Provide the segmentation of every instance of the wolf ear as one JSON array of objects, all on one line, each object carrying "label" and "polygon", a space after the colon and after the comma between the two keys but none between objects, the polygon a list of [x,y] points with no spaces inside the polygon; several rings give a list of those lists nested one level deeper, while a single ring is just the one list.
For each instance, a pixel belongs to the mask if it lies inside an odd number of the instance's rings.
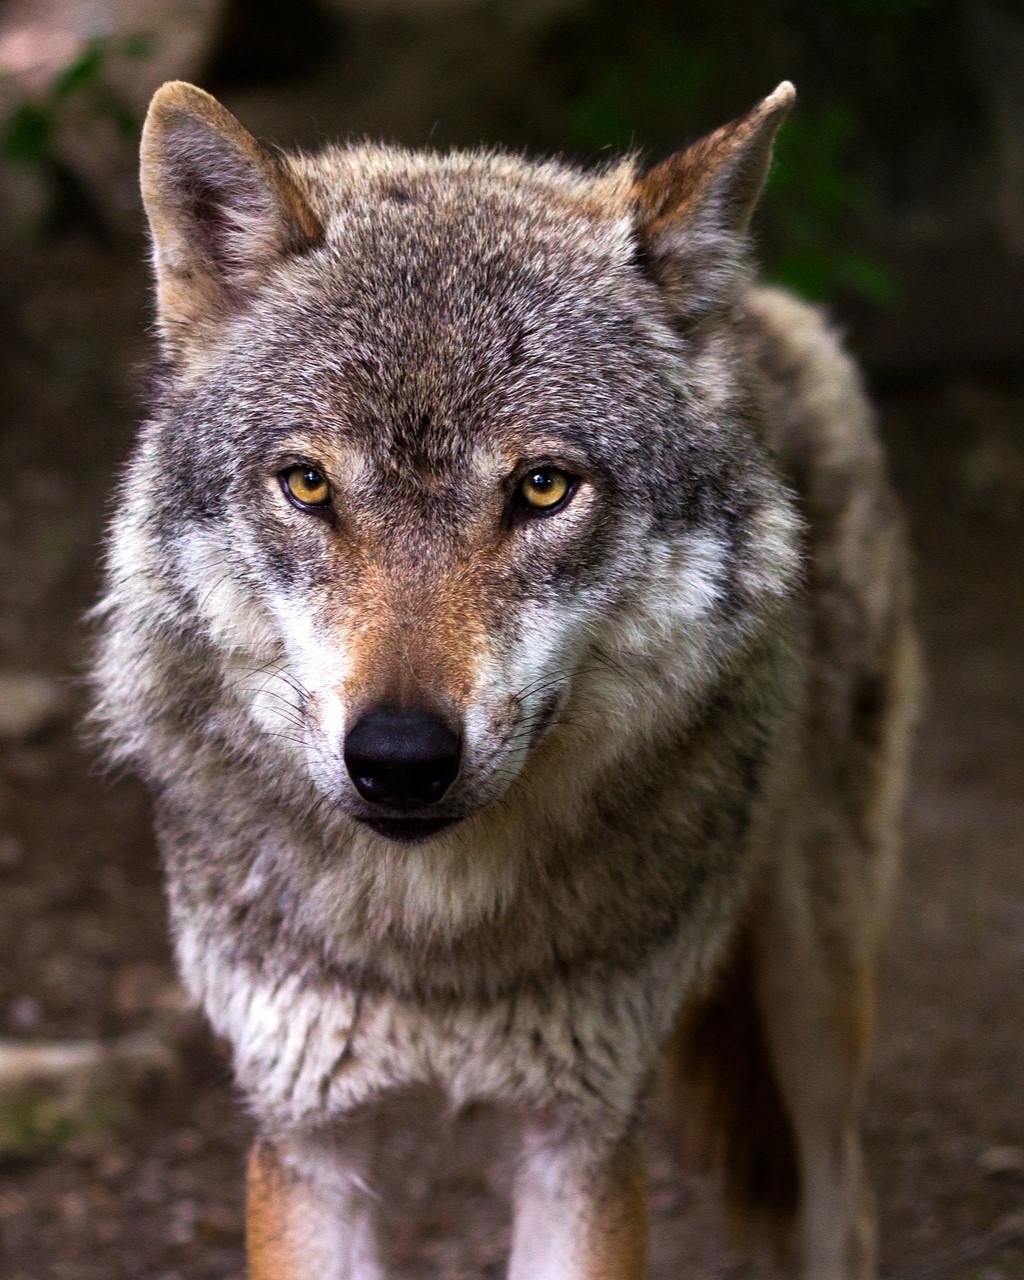
[{"label": "wolf ear", "polygon": [[666,290],[680,318],[697,320],[731,302],[743,277],[749,223],[767,175],[774,137],[797,96],[792,83],[784,82],[750,112],[672,156],[637,179],[634,190],[639,257],[649,275]]},{"label": "wolf ear", "polygon": [[141,191],[152,235],[160,330],[171,357],[181,356],[222,318],[239,308],[277,260],[315,245],[322,238],[323,228],[294,180],[274,154],[262,147],[220,103],[203,91],[185,82],[167,82],[156,92],[149,107],[141,142]]}]

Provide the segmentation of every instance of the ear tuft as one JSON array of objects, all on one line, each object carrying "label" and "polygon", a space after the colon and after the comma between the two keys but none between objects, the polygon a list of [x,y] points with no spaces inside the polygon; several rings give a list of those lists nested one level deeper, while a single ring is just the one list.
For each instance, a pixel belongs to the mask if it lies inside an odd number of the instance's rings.
[{"label": "ear tuft", "polygon": [[636,235],[649,274],[669,291],[680,314],[697,318],[731,301],[743,277],[749,223],[768,172],[775,135],[796,99],[795,87],[786,80],[749,112],[654,167],[635,182]]},{"label": "ear tuft", "polygon": [[177,356],[208,335],[210,327],[241,306],[275,263],[287,255],[303,251],[322,240],[321,224],[291,173],[214,98],[191,84],[171,81],[160,88],[152,99],[142,134],[140,179],[143,199],[152,234],[160,327],[171,355]]}]

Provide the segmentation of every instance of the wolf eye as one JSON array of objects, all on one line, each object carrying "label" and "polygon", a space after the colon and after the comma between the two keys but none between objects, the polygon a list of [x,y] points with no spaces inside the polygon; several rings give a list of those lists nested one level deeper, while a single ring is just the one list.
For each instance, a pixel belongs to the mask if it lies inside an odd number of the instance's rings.
[{"label": "wolf eye", "polygon": [[515,495],[517,504],[520,508],[540,514],[550,514],[559,509],[567,503],[575,490],[576,484],[575,478],[554,466],[539,466],[532,469],[519,480]]},{"label": "wolf eye", "polygon": [[328,504],[330,496],[330,486],[325,476],[318,469],[305,465],[296,465],[281,473],[280,478],[283,490],[290,501],[301,509],[324,507]]}]

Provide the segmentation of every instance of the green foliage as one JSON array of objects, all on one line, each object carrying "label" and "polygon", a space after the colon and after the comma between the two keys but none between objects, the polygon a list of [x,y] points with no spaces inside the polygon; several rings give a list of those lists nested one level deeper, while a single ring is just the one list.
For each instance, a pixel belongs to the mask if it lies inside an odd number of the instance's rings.
[{"label": "green foliage", "polygon": [[[822,300],[841,290],[881,307],[897,303],[901,288],[891,272],[864,249],[864,212],[869,192],[848,161],[858,139],[858,122],[852,109],[840,101],[815,107],[799,105],[780,133],[766,197],[758,219],[769,277],[814,300]],[[588,66],[584,86],[567,109],[564,128],[571,142],[584,151],[629,150],[639,139],[659,141],[681,121],[698,116],[703,101],[720,92],[725,66],[722,56],[697,41],[661,30],[640,34],[639,41],[616,58]],[[897,17],[931,0],[840,0],[852,13]]]},{"label": "green foliage", "polygon": [[97,42],[90,45],[73,61],[58,74],[51,89],[51,96],[56,101],[86,90],[100,80],[107,51],[102,43]]},{"label": "green foliage", "polygon": [[53,121],[50,113],[33,103],[22,103],[17,106],[7,122],[3,138],[3,154],[9,159],[18,162],[40,162],[50,154],[53,146]]},{"label": "green foliage", "polygon": [[110,1089],[77,1100],[62,1096],[59,1091],[28,1088],[17,1096],[5,1098],[0,1106],[0,1167],[6,1162],[39,1157],[84,1134],[105,1130],[123,1119],[127,1109],[126,1102]]},{"label": "green foliage", "polygon": [[882,264],[848,241],[868,198],[864,183],[850,172],[845,162],[857,125],[850,109],[834,104],[824,109],[796,111],[787,121],[778,137],[766,195],[767,232],[776,251],[769,258],[768,268],[771,278],[814,300],[823,300],[840,288],[873,304],[885,307],[899,301],[900,289],[895,277]]},{"label": "green foliage", "polygon": [[111,62],[118,57],[137,59],[151,56],[152,44],[147,37],[135,35],[126,39],[98,39],[91,42],[69,63],[58,72],[44,94],[39,98],[17,104],[4,123],[0,137],[0,152],[6,159],[19,163],[43,165],[54,159],[62,132],[72,114],[89,119],[112,121],[123,136],[133,138],[139,133],[139,122],[112,82]]},{"label": "green foliage", "polygon": [[711,53],[675,38],[667,37],[649,45],[643,50],[638,71],[618,64],[597,67],[592,83],[570,105],[566,122],[569,135],[579,145],[594,150],[610,147],[618,151],[630,149],[635,143],[636,132],[651,120],[692,107],[715,73],[716,63]]},{"label": "green foliage", "polygon": [[0,1111],[0,1162],[32,1157],[62,1145],[76,1135],[78,1128],[59,1105],[50,1099],[31,1099],[22,1101],[17,1105],[12,1104]]},{"label": "green foliage", "polygon": [[145,60],[151,58],[154,52],[154,42],[150,36],[137,34],[128,37],[123,41],[122,52],[125,57],[136,60]]}]

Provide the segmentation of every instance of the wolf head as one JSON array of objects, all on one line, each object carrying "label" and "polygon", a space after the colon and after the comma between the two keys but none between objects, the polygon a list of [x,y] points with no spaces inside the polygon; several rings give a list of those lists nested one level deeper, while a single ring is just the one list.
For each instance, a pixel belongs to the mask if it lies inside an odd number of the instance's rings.
[{"label": "wolf head", "polygon": [[795,518],[760,437],[752,375],[738,352],[736,305],[747,285],[745,231],[768,166],[772,140],[795,95],[786,83],[749,114],[642,175],[631,160],[597,173],[483,152],[441,156],[374,147],[332,148],[312,157],[268,152],[215,100],[188,84],[167,84],[155,95],[143,133],[142,188],[152,236],[166,379],[120,496],[112,544],[107,636],[99,668],[108,733],[157,777],[189,767],[174,743],[218,736],[245,744],[243,756],[311,782],[327,806],[394,840],[420,840],[501,800],[518,777],[557,767],[548,741],[559,733],[579,775],[699,711],[702,699],[775,619],[795,580]]}]

